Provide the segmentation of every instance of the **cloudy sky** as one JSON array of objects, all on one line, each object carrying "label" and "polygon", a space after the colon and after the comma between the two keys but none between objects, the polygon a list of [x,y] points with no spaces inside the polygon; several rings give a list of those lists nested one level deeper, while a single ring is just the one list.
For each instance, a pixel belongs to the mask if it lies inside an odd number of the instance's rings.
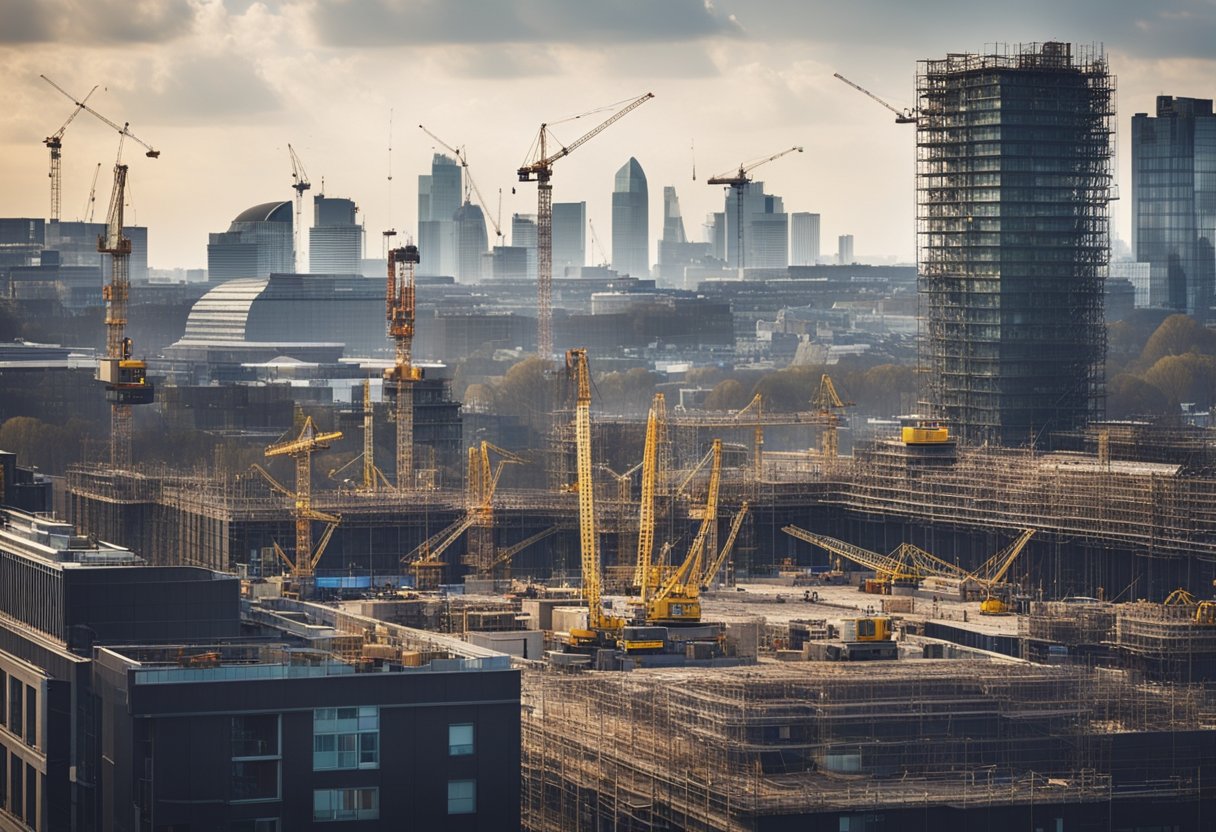
[{"label": "cloudy sky", "polygon": [[[612,176],[629,155],[637,156],[650,180],[652,245],[661,227],[661,187],[677,186],[689,236],[699,240],[705,212],[721,208],[721,192],[704,184],[709,176],[798,143],[807,149],[756,171],[791,211],[821,212],[825,254],[834,251],[836,234],[854,233],[857,254],[913,257],[913,127],[895,125],[886,111],[832,77],[838,71],[900,106],[912,105],[916,60],[1003,43],[1052,39],[1104,45],[1119,86],[1119,178],[1125,199],[1116,204],[1117,231],[1128,237],[1128,121],[1136,111],[1152,111],[1155,95],[1216,96],[1216,0],[917,0],[387,0],[0,0],[0,216],[45,216],[50,208],[45,137],[58,129],[73,105],[38,78],[44,73],[79,96],[101,84],[90,103],[163,152],[157,161],[130,151],[133,219],[150,227],[151,266],[205,266],[206,232],[224,230],[233,216],[254,203],[292,197],[288,142],[299,151],[315,189],[357,200],[367,227],[369,256],[377,253],[385,227],[413,231],[416,221],[416,175],[426,170],[435,144],[416,127],[421,122],[450,144],[466,146],[472,172],[490,203],[503,188],[502,215],[535,211],[535,187],[514,182],[542,121],[554,122],[651,91],[656,97],[554,167],[555,201],[584,201],[608,250]],[[83,115],[64,136],[63,218],[82,215],[96,163],[102,162],[97,214],[105,214],[117,135]],[[608,114],[599,112],[552,128],[567,143]],[[388,183],[391,111],[393,181]]]}]

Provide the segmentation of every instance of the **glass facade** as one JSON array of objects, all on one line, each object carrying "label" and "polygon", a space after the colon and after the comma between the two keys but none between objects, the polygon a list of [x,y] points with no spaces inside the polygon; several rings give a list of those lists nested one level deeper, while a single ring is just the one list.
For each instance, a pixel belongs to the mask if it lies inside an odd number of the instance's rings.
[{"label": "glass facade", "polygon": [[1208,319],[1216,286],[1216,122],[1212,100],[1158,96],[1155,118],[1141,112],[1132,117],[1132,177],[1133,249],[1137,261],[1150,265],[1147,305],[1168,308]]},{"label": "glass facade", "polygon": [[314,806],[313,817],[315,821],[366,820],[379,818],[378,788],[316,789],[313,793],[313,802]]},{"label": "glass facade", "polygon": [[379,768],[379,719],[378,708],[371,706],[343,708],[327,708],[314,710],[313,767],[314,771]]},{"label": "glass facade", "polygon": [[612,267],[621,274],[644,278],[650,275],[649,248],[649,216],[647,179],[638,161],[632,157],[616,173],[614,191],[612,195]]},{"label": "glass facade", "polygon": [[924,401],[933,415],[946,419],[963,442],[1020,445],[1037,441],[1046,431],[1074,429],[1101,413],[1104,357],[1103,286],[1109,254],[1109,209],[1115,88],[1101,49],[1046,43],[1020,46],[999,55],[954,54],[943,60],[921,61],[918,72],[917,173],[921,369],[925,377]]},{"label": "glass facade", "polygon": [[448,814],[471,814],[476,812],[476,780],[450,780],[448,784]]}]

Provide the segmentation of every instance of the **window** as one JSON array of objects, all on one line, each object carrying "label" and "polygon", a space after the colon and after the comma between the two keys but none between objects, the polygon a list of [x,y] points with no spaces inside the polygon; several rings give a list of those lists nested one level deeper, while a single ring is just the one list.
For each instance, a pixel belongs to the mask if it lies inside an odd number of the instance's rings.
[{"label": "window", "polygon": [[255,801],[278,800],[280,796],[280,735],[279,716],[275,714],[235,715],[230,721],[231,773],[231,801]]},{"label": "window", "polygon": [[378,788],[349,788],[347,789],[322,789],[314,790],[314,821],[320,821],[379,819],[378,800]]},{"label": "window", "polygon": [[37,796],[38,774],[32,765],[27,764],[25,782],[25,819],[29,827],[37,828],[38,801]]},{"label": "window", "polygon": [[449,756],[457,756],[470,755],[474,753],[474,724],[450,724],[449,729]]},{"label": "window", "polygon": [[476,780],[450,780],[448,784],[448,814],[469,814],[476,812]]},{"label": "window", "polygon": [[314,770],[366,769],[379,768],[379,737],[378,708],[371,706],[318,709],[314,711]]},{"label": "window", "polygon": [[27,686],[25,693],[26,699],[25,703],[26,707],[25,720],[25,740],[28,745],[33,746],[37,745],[37,692],[35,688]]},{"label": "window", "polygon": [[7,807],[8,783],[8,753],[7,749],[0,743],[0,808]]},{"label": "window", "polygon": [[8,681],[7,674],[0,670],[0,725],[7,725],[7,712],[6,697]]},{"label": "window", "polygon": [[231,755],[233,759],[267,757],[277,757],[279,753],[279,715],[245,715],[231,717]]},{"label": "window", "polygon": [[10,757],[10,765],[9,812],[18,818],[23,818],[23,807],[22,800],[24,792],[23,781],[23,773],[24,769],[22,760],[13,753]]},{"label": "window", "polygon": [[24,686],[21,680],[9,676],[9,713],[8,724],[9,730],[17,736],[21,736],[23,721],[23,696]]}]

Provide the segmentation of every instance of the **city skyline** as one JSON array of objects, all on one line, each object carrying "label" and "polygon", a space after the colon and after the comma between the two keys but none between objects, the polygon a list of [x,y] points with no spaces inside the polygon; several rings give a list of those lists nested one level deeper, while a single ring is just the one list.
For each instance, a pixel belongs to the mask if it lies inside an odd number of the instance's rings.
[{"label": "city skyline", "polygon": [[[721,190],[703,185],[708,177],[797,142],[809,152],[776,162],[762,172],[791,212],[821,213],[825,239],[856,232],[866,243],[857,254],[913,258],[914,137],[878,105],[831,77],[838,71],[900,107],[913,105],[916,60],[953,51],[982,51],[986,43],[1055,40],[1103,43],[1119,85],[1117,183],[1130,188],[1130,117],[1152,109],[1156,94],[1211,98],[1216,61],[1210,56],[1216,9],[1207,2],[1027,4],[978,11],[955,1],[915,6],[881,1],[843,8],[817,3],[791,8],[775,2],[613,2],[582,9],[547,0],[518,4],[367,4],[354,8],[332,0],[276,4],[204,2],[142,5],[113,14],[106,3],[62,3],[0,4],[0,64],[7,79],[0,100],[9,116],[0,132],[5,188],[0,197],[0,215],[44,217],[49,207],[44,139],[71,113],[71,104],[37,77],[43,72],[78,96],[101,84],[90,103],[163,152],[157,161],[130,151],[133,221],[150,227],[150,266],[193,267],[206,263],[206,235],[248,205],[292,197],[287,141],[297,148],[315,184],[358,201],[371,239],[389,225],[404,233],[417,226],[415,181],[439,147],[415,126],[421,121],[451,145],[465,145],[472,173],[491,204],[503,188],[503,217],[535,211],[535,186],[516,182],[514,174],[541,120],[569,143],[595,121],[558,122],[651,89],[658,99],[554,167],[554,201],[586,201],[588,217],[607,233],[612,208],[602,183],[628,155],[636,155],[655,187],[679,186],[685,215],[694,224],[720,204]],[[116,142],[109,129],[88,118],[76,120],[63,140],[64,219],[81,215],[99,161],[98,200],[107,198]],[[1130,199],[1115,204],[1115,232],[1130,239]],[[393,113],[392,194],[387,183],[390,109]],[[662,227],[662,201],[651,199],[651,226]]]}]

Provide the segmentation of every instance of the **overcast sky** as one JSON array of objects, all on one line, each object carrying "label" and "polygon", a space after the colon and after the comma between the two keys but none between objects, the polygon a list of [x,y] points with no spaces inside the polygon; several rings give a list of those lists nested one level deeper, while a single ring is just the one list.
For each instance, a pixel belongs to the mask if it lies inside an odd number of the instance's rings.
[{"label": "overcast sky", "polygon": [[[205,267],[207,232],[225,230],[233,216],[253,204],[292,197],[288,141],[299,151],[316,191],[355,198],[368,229],[368,256],[378,255],[382,229],[415,230],[417,175],[427,171],[434,144],[416,125],[467,149],[471,169],[492,208],[501,187],[503,226],[513,212],[535,213],[535,185],[514,182],[539,126],[651,91],[657,97],[555,165],[554,200],[583,201],[610,256],[612,174],[633,154],[650,182],[652,252],[662,225],[662,186],[677,186],[690,239],[700,239],[705,212],[722,209],[721,191],[704,184],[709,176],[799,143],[807,148],[755,171],[788,210],[822,213],[824,254],[835,251],[836,234],[854,233],[856,254],[914,256],[914,129],[831,76],[838,71],[901,107],[913,104],[916,60],[1006,43],[1053,39],[1104,45],[1119,86],[1119,234],[1129,237],[1129,119],[1134,112],[1153,110],[1155,95],[1216,96],[1216,0],[1005,0],[853,0],[304,0],[270,3],[219,0],[0,0],[0,216],[46,216],[49,210],[48,153],[41,140],[58,129],[73,105],[37,77],[44,73],[78,96],[101,84],[90,104],[163,152],[158,161],[130,151],[133,220],[150,227],[150,266]],[[64,139],[63,217],[76,220],[84,211],[94,170],[101,161],[96,215],[105,216],[117,135],[86,115],[73,122]],[[553,127],[563,142],[573,141],[607,112]],[[388,183],[391,109],[393,182]]]}]

